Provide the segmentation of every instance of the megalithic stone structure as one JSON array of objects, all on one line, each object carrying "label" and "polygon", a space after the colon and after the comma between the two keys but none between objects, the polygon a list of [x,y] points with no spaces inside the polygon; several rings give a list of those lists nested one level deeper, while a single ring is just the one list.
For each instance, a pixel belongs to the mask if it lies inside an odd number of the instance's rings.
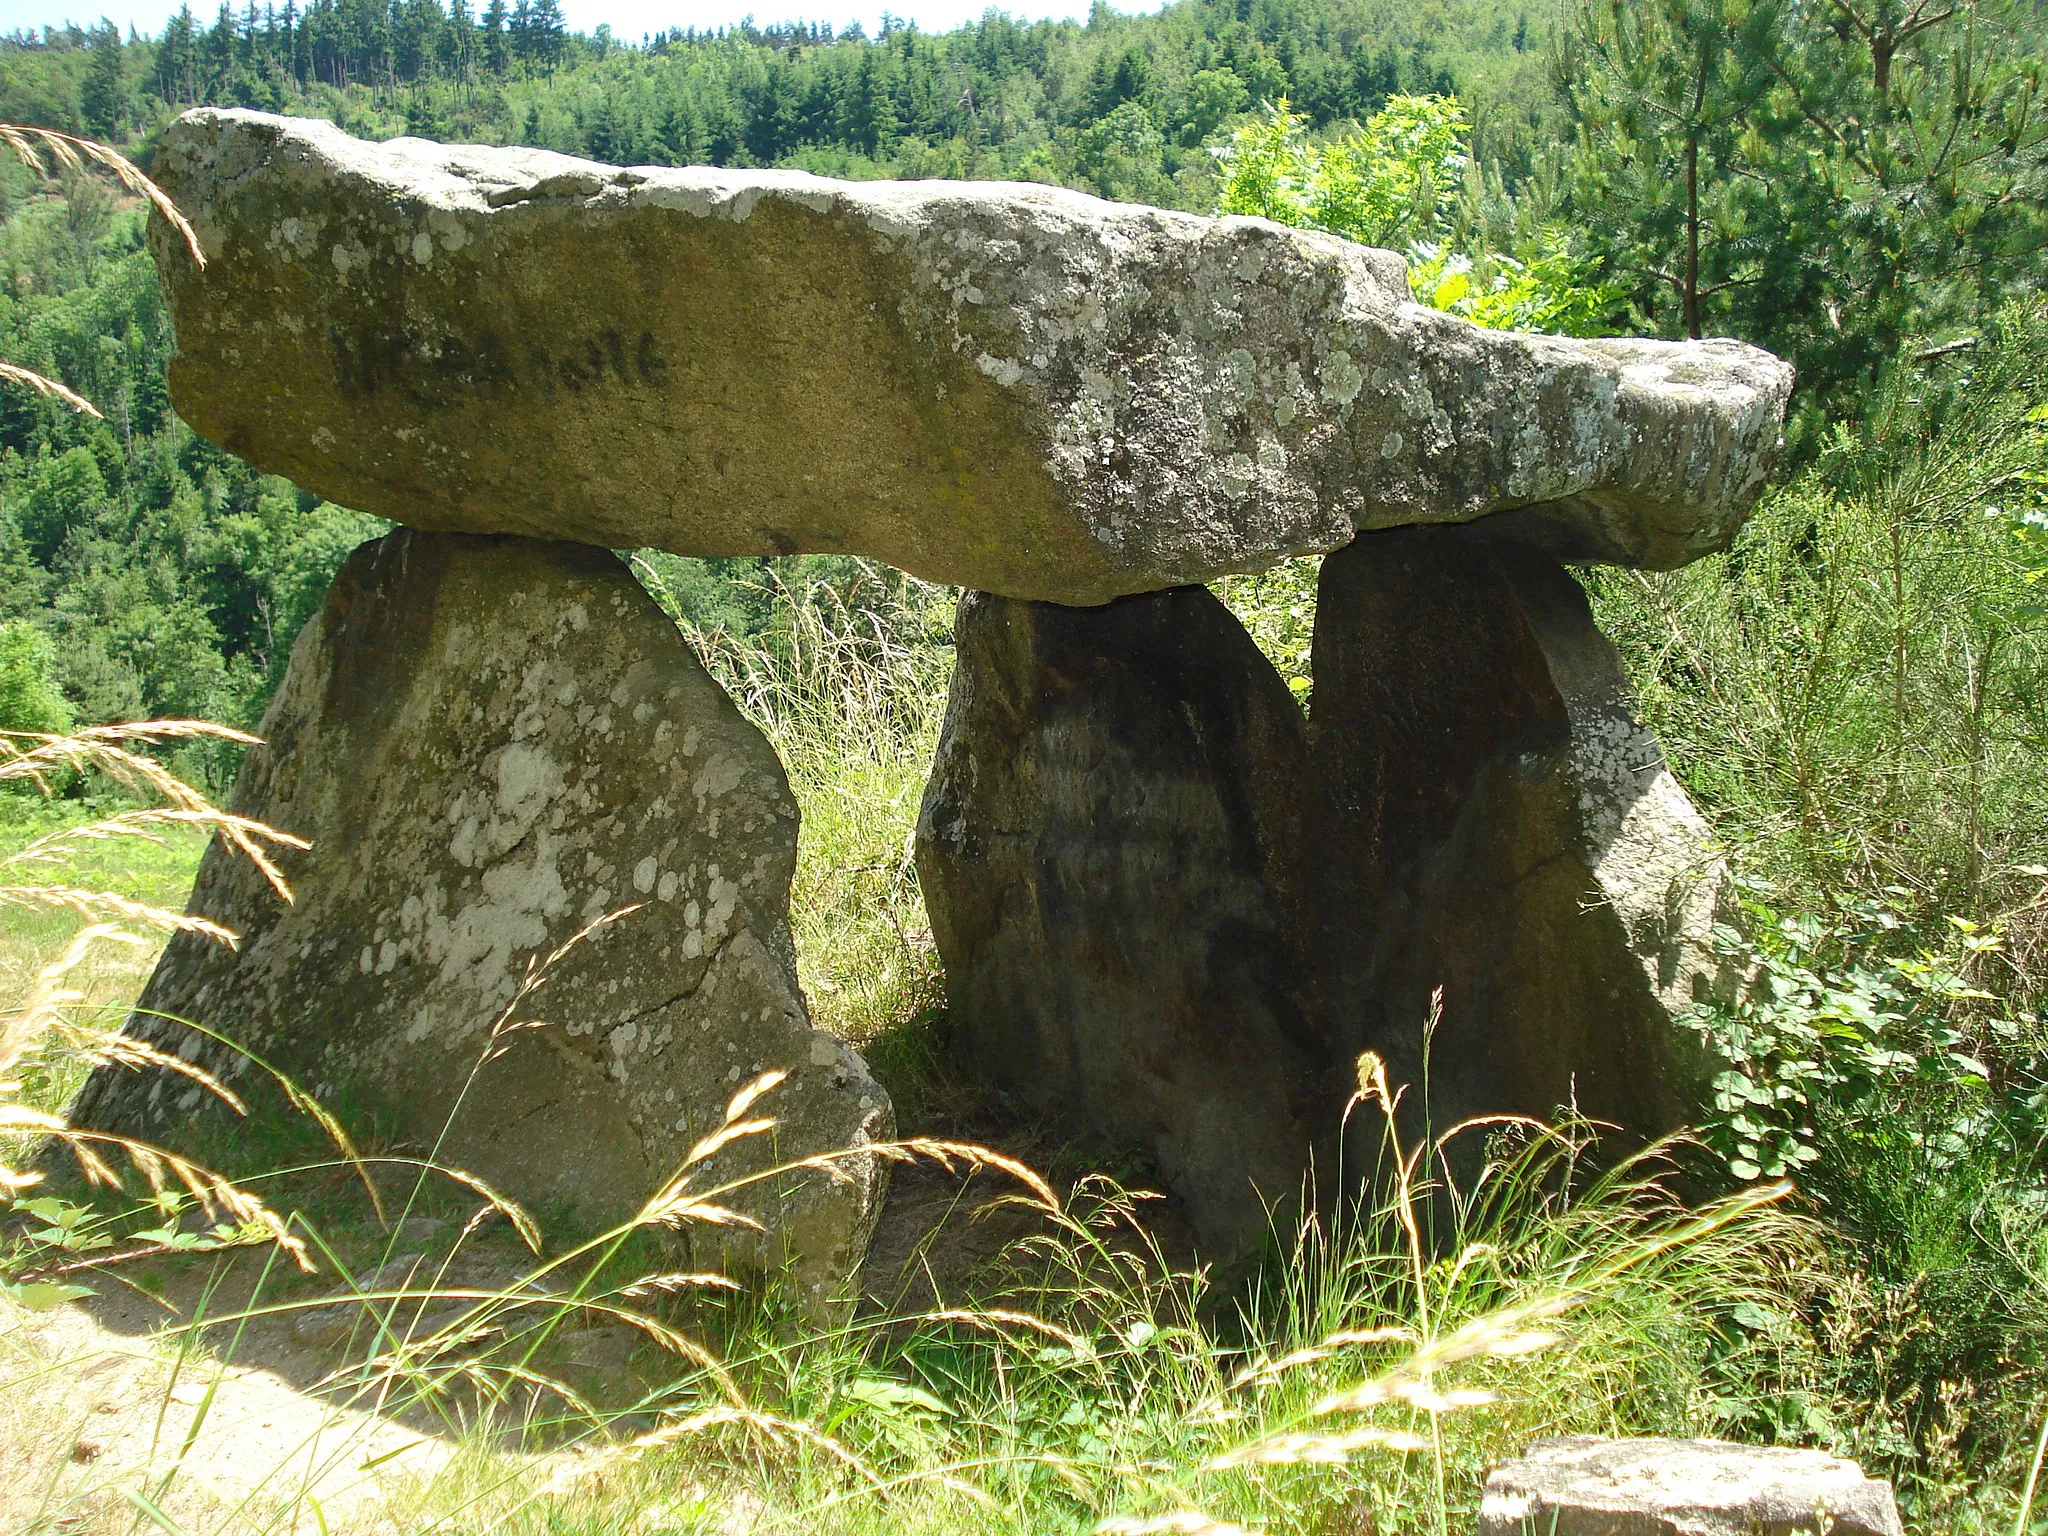
[{"label": "megalithic stone structure", "polygon": [[[1565,1107],[1613,1123],[1631,1140],[1680,1128],[1703,1100],[1713,1068],[1683,1011],[1740,985],[1714,938],[1736,905],[1704,823],[1670,773],[1579,587],[1548,553],[1476,528],[1416,528],[1367,535],[1324,559],[1315,630],[1312,730],[1272,668],[1216,598],[1189,588],[1083,610],[970,595],[962,605],[954,686],[919,829],[919,869],[964,1053],[983,1078],[1068,1125],[1099,1153],[1139,1152],[1183,1202],[1209,1257],[1240,1259],[1333,1145],[1359,1053],[1376,1051],[1406,1087],[1410,1130],[1511,1111],[1548,1119]],[[1326,1161],[1316,1182],[1332,1195],[1340,1172]]]},{"label": "megalithic stone structure", "polygon": [[200,108],[165,131],[152,170],[191,217],[208,260],[202,269],[161,223],[152,237],[179,335],[171,391],[184,419],[228,449],[337,501],[427,529],[533,535],[702,556],[835,551],[876,557],[935,581],[1082,606],[1345,545],[1357,530],[1498,516],[1563,555],[1668,568],[1727,544],[1775,455],[1791,370],[1771,355],[1734,342],[1587,341],[1487,331],[1411,302],[1400,257],[1313,232],[1142,208],[1027,184],[833,182],[795,172],[609,167],[540,151],[354,140],[321,121]]},{"label": "megalithic stone structure", "polygon": [[[244,1059],[177,1021],[196,1020],[262,1057],[329,1103],[350,1099],[516,1199],[571,1204],[586,1224],[629,1218],[719,1122],[730,1096],[764,1071],[791,1073],[758,1107],[781,1122],[774,1134],[736,1140],[697,1176],[698,1189],[812,1153],[851,1150],[842,1179],[816,1174],[757,1185],[729,1200],[764,1224],[717,1231],[725,1259],[755,1270],[788,1266],[816,1305],[834,1303],[867,1247],[888,1165],[861,1149],[893,1131],[888,1097],[846,1045],[809,1025],[786,920],[798,818],[780,762],[615,555],[583,545],[399,531],[356,551],[301,637],[235,790],[234,809],[310,839],[313,849],[283,861],[296,900],[286,906],[245,860],[216,844],[202,862],[192,906],[241,935],[237,950],[191,933],[172,939],[129,1027],[252,1092],[265,1086]],[[80,1121],[179,1144],[208,1095],[184,1077],[105,1067],[73,1108]],[[562,954],[539,989],[519,999],[528,966],[596,919],[636,906]]]},{"label": "megalithic stone structure", "polygon": [[[200,108],[165,130],[152,168],[194,223],[205,264],[159,219],[150,236],[179,336],[171,396],[186,421],[260,468],[409,527],[353,561],[299,648],[238,803],[315,839],[287,914],[212,853],[194,899],[251,937],[240,958],[174,942],[145,1000],[266,1048],[319,1083],[406,1083],[423,1118],[447,1103],[445,1076],[512,984],[509,956],[558,943],[613,900],[648,906],[572,956],[545,1001],[569,1033],[523,1037],[470,1110],[460,1148],[517,1188],[632,1200],[755,1065],[793,1067],[791,1148],[880,1136],[888,1108],[855,1056],[804,1020],[785,919],[795,815],[778,767],[606,549],[650,545],[693,556],[845,551],[967,587],[953,694],[918,857],[963,1045],[979,1069],[1112,1151],[1140,1150],[1162,1170],[1217,1258],[1242,1253],[1266,1201],[1290,1197],[1358,1049],[1381,1049],[1411,1079],[1429,991],[1447,994],[1431,1080],[1444,1112],[1577,1105],[1647,1134],[1684,1117],[1702,1068],[1674,1011],[1731,983],[1709,951],[1722,877],[1561,560],[1671,567],[1728,546],[1773,466],[1792,375],[1784,362],[1739,342],[1594,341],[1490,332],[1411,302],[1400,257],[1258,220],[1202,218],[1019,184],[833,182],[792,172],[608,167],[535,150],[358,141],[321,122]],[[1192,583],[1329,551],[1310,732],[1235,621]],[[828,1289],[856,1262],[881,1184],[873,1163],[847,1190],[793,1185],[762,1236]],[[147,1132],[177,1108],[172,1087],[98,1078],[82,1107]]]}]

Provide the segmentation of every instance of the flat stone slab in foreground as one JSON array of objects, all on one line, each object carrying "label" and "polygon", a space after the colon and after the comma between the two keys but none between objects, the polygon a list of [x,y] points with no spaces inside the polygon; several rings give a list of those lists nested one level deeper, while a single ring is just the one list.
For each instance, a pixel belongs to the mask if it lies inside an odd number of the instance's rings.
[{"label": "flat stone slab in foreground", "polygon": [[152,169],[194,222],[210,262],[202,271],[161,224],[153,235],[182,347],[170,378],[180,414],[222,447],[339,501],[429,530],[514,533],[698,555],[848,552],[1000,595],[1088,605],[1342,546],[1359,530],[1505,513],[1558,555],[1668,568],[1726,546],[1774,460],[1791,369],[1739,342],[1583,341],[1490,332],[1410,302],[1401,258],[1313,232],[1143,208],[1028,184],[837,182],[788,171],[617,169],[536,150],[357,141],[322,121],[200,108],[167,129]]},{"label": "flat stone slab in foreground", "polygon": [[1523,1457],[1497,1467],[1487,1479],[1479,1520],[1479,1536],[1786,1536],[1795,1532],[1831,1533],[1835,1536],[1903,1536],[1890,1484],[1866,1477],[1856,1463],[1811,1450],[1743,1445],[1723,1441],[1570,1437],[1537,1442]]}]

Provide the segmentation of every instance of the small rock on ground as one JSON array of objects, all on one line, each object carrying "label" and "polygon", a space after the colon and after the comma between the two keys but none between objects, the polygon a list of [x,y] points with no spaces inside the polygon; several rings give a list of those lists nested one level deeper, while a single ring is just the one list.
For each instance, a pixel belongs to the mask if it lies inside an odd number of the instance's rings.
[{"label": "small rock on ground", "polygon": [[1814,1450],[1752,1446],[1716,1440],[1565,1438],[1537,1442],[1520,1458],[1497,1467],[1487,1479],[1479,1522],[1480,1536],[1786,1536],[1794,1532],[1828,1532],[1835,1536],[1904,1536],[1890,1484],[1866,1477],[1858,1464]]}]

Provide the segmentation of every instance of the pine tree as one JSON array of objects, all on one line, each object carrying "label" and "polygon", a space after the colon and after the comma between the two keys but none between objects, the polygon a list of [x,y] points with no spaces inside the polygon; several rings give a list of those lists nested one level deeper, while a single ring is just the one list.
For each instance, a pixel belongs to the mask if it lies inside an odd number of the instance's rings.
[{"label": "pine tree", "polygon": [[1750,224],[1750,119],[1775,81],[1768,64],[1780,0],[1583,0],[1559,51],[1556,71],[1580,124],[1579,161],[1583,204],[1628,236],[1617,262],[1677,299],[1680,329],[1691,338],[1703,335],[1704,300],[1752,278],[1756,235]]},{"label": "pine tree", "polygon": [[224,90],[232,73],[235,42],[235,27],[229,4],[222,0],[215,25],[204,40],[203,54],[207,93],[212,94]]},{"label": "pine tree", "polygon": [[532,0],[516,0],[507,28],[511,57],[518,62],[529,65],[534,62],[534,44],[532,22]]},{"label": "pine tree", "polygon": [[564,53],[567,31],[566,24],[557,0],[533,0],[528,23],[531,53],[535,61],[550,73],[561,61]]},{"label": "pine tree", "polygon": [[2048,93],[2048,63],[2027,38],[2039,8],[2003,0],[1835,0],[1823,16],[1793,11],[1778,41],[1776,68],[1783,85],[1780,117],[1766,127],[1771,185],[1797,221],[1802,283],[1779,283],[1757,294],[1759,329],[1791,347],[1809,378],[1853,382],[1870,379],[1914,331],[1983,324],[2005,297],[2039,289],[2038,262],[2048,238],[2048,128],[2040,106]]},{"label": "pine tree", "polygon": [[477,43],[475,22],[467,0],[452,0],[449,11],[448,25],[443,35],[442,65],[446,73],[465,84],[472,78]]},{"label": "pine tree", "polygon": [[494,77],[503,77],[511,59],[506,30],[506,11],[504,0],[489,0],[482,24],[482,52],[485,69]]},{"label": "pine tree", "polygon": [[181,105],[192,99],[196,25],[190,8],[187,4],[168,22],[157,46],[155,62],[157,90],[162,99],[173,105]]},{"label": "pine tree", "polygon": [[80,89],[81,112],[87,132],[102,140],[117,142],[124,138],[131,109],[128,84],[125,77],[121,37],[117,28],[109,21],[93,32],[86,74]]}]

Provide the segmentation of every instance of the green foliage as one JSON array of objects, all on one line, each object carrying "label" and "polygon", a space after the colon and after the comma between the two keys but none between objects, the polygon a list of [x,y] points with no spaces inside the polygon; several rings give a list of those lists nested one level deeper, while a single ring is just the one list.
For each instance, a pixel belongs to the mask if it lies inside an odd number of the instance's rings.
[{"label": "green foliage", "polygon": [[88,118],[149,128],[200,101],[312,113],[374,138],[405,132],[484,142],[527,142],[620,163],[839,164],[864,174],[1030,177],[1203,208],[1213,197],[1213,168],[1203,143],[1249,105],[1288,96],[1319,126],[1367,116],[1395,92],[1445,92],[1466,75],[1496,80],[1516,122],[1541,112],[1542,60],[1530,36],[1547,22],[1554,0],[1506,8],[1495,0],[1326,0],[1314,10],[1294,0],[1202,0],[1151,18],[1126,18],[1102,7],[1086,23],[1022,23],[996,12],[952,34],[933,35],[888,18],[877,36],[804,23],[663,32],[625,46],[604,30],[577,35],[536,6],[483,7],[418,0],[388,10],[351,0],[315,0],[301,11],[174,16],[159,37],[124,46],[117,81],[98,33],[69,27],[0,41],[0,118],[82,130]]},{"label": "green foliage", "polygon": [[[1965,978],[2000,948],[2001,939],[1955,919],[1954,948],[1905,945],[1905,923],[1895,907],[1862,901],[1830,926],[1811,913],[1781,915],[1758,900],[1748,908],[1759,964],[1747,994],[1737,1004],[1703,1006],[1695,1023],[1728,1068],[1715,1081],[1714,1110],[1701,1131],[1737,1180],[1785,1177],[1820,1158],[1816,1121],[1838,1133],[1847,1124],[1894,1116],[1905,1100],[1933,1095],[1955,1105],[1953,1122],[1934,1133],[1928,1155],[1951,1162],[1968,1154],[1970,1137],[1988,1104],[1992,1075],[1976,1039],[2015,1041],[2034,1021],[1974,1018],[1965,1008],[1994,998]],[[1743,936],[1729,932],[1723,941],[1743,952]]]},{"label": "green foliage", "polygon": [[1258,575],[1225,577],[1212,588],[1230,608],[1278,671],[1297,700],[1306,708],[1313,692],[1313,636],[1320,558],[1310,557],[1284,562]]},{"label": "green foliage", "polygon": [[82,1261],[96,1254],[104,1258],[117,1248],[130,1257],[139,1252],[191,1254],[246,1247],[263,1242],[267,1236],[260,1227],[228,1221],[192,1221],[198,1214],[195,1202],[177,1190],[164,1189],[136,1205],[113,1210],[47,1195],[17,1195],[0,1205],[0,1217],[11,1218],[0,1246],[0,1296],[35,1313],[94,1293],[91,1287],[28,1276],[82,1272],[88,1266]]},{"label": "green foliage", "polygon": [[1437,238],[1448,218],[1465,164],[1464,144],[1470,126],[1464,109],[1454,97],[1395,96],[1357,132],[1317,144],[1306,135],[1306,120],[1281,101],[1235,132],[1222,152],[1225,174],[1218,201],[1219,212],[1263,217],[1285,224],[1319,229],[1367,244],[1400,249]]},{"label": "green foliage", "polygon": [[2007,309],[1982,347],[1923,363],[1902,359],[1861,420],[1838,427],[1811,472],[1764,500],[1732,552],[1672,573],[1588,572],[1598,618],[1630,658],[1646,713],[1720,833],[1797,908],[1843,894],[1882,900],[1893,886],[1910,892],[1918,927],[1945,913],[1984,923],[2032,897],[2039,883],[2024,871],[2048,863],[2048,825],[2038,812],[2048,795],[2048,629],[2042,619],[2035,529],[2048,437],[2038,413],[2048,315],[2037,302]]},{"label": "green foliage", "polygon": [[1754,251],[1745,219],[1754,189],[1740,176],[1743,126],[1772,81],[1766,59],[1774,6],[1742,0],[1586,0],[1576,9],[1559,66],[1579,123],[1584,202],[1599,202],[1609,219],[1619,215],[1647,277],[1673,290],[1679,302],[1678,323],[1689,337],[1702,335],[1701,299],[1738,283],[1737,268]]},{"label": "green foliage", "polygon": [[1552,63],[1577,133],[1561,199],[1653,327],[1687,333],[1722,330],[1773,347],[1798,363],[1809,395],[1802,429],[1817,423],[1823,402],[1845,411],[1911,336],[1985,323],[2004,299],[2039,289],[2045,249],[2041,191],[2048,173],[2041,20],[2038,7],[1996,0],[1937,6],[1890,0],[1845,0],[1819,7],[1781,0],[1581,0],[1568,13]]},{"label": "green foliage", "polygon": [[1395,96],[1357,132],[1318,143],[1284,100],[1236,131],[1218,153],[1225,170],[1217,211],[1266,218],[1409,253],[1409,285],[1417,300],[1487,327],[1580,335],[1597,333],[1619,297],[1619,290],[1598,280],[1593,261],[1576,254],[1560,232],[1545,227],[1523,242],[1523,255],[1483,251],[1477,257],[1454,251],[1446,239],[1465,194],[1469,121],[1457,98]]},{"label": "green foliage", "polygon": [[[1630,663],[1647,716],[1753,888],[1745,950],[1758,984],[1738,1007],[1704,1009],[1696,1022],[1725,1063],[1706,1135],[1723,1167],[1741,1179],[1793,1172],[1842,1234],[1854,1268],[1826,1312],[1827,1442],[1893,1470],[1926,1524],[1964,1524],[2002,1506],[1989,1487],[2017,1485],[2035,1434],[2048,1316],[2048,827],[2038,810],[2048,792],[2048,655],[2040,594],[2044,312],[2035,302],[2002,310],[1977,346],[1901,357],[1860,415],[1825,433],[1811,469],[1763,503],[1731,553],[1672,574],[1586,572],[1598,617]],[[1798,1422],[1772,1411],[1749,1431]]]},{"label": "green foliage", "polygon": [[1576,254],[1555,230],[1543,230],[1527,260],[1501,254],[1473,258],[1452,251],[1448,246],[1422,246],[1410,261],[1410,285],[1419,301],[1489,328],[1579,336],[1604,334],[1622,297],[1618,286],[1600,280],[1593,259]]},{"label": "green foliage", "polygon": [[72,709],[53,677],[53,650],[47,634],[24,620],[0,624],[0,731],[62,733],[72,725]]}]

